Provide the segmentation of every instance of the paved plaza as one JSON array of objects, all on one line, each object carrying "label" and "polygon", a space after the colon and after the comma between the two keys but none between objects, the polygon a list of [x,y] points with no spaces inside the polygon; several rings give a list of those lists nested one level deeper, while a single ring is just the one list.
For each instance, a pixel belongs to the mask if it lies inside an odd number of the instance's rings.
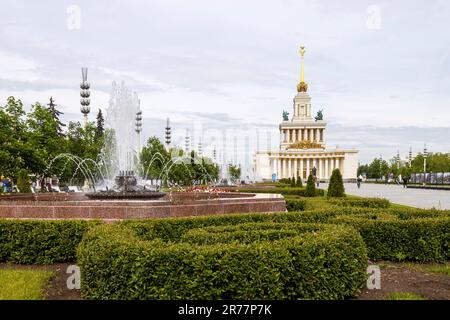
[{"label": "paved plaza", "polygon": [[[344,183],[346,194],[367,197],[376,197],[389,199],[390,201],[394,203],[412,206],[422,208],[450,209],[450,191],[442,190],[411,189],[396,185],[370,184],[362,184],[360,189],[358,189],[356,183]],[[327,188],[328,184],[321,184],[319,188]]]}]

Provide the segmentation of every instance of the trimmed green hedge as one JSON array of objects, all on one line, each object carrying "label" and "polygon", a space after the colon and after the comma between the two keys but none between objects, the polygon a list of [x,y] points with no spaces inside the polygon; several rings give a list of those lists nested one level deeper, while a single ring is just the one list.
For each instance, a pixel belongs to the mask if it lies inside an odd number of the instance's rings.
[{"label": "trimmed green hedge", "polygon": [[[302,188],[280,187],[278,188],[247,188],[237,189],[236,191],[244,193],[269,193],[286,195],[299,196],[306,196],[306,188]],[[325,192],[323,189],[317,189],[316,187],[315,192],[316,192],[316,196],[324,196]]]},{"label": "trimmed green hedge", "polygon": [[327,201],[331,204],[343,207],[355,207],[378,208],[389,208],[391,204],[389,200],[381,198],[364,198],[358,199],[338,198],[340,199],[333,198],[335,199],[330,199]]},{"label": "trimmed green hedge", "polygon": [[76,260],[76,248],[85,233],[90,227],[100,222],[93,222],[70,220],[51,221],[33,220],[8,220],[0,219],[0,262],[9,262],[23,264],[47,264],[61,262],[71,262]]},{"label": "trimmed green hedge", "polygon": [[[242,225],[225,232],[218,233],[213,230],[189,229],[174,241],[166,242],[151,235],[146,237],[138,232],[143,230],[130,223],[121,223],[114,225],[101,225],[88,232],[78,248],[78,262],[82,276],[82,297],[90,299],[340,299],[352,296],[357,292],[366,279],[367,256],[363,240],[356,230],[346,225],[296,225],[292,224],[278,225],[271,223],[247,225],[253,230],[242,230]],[[218,237],[211,241],[205,238],[206,234]],[[173,232],[167,228],[166,238],[171,238]],[[261,227],[266,229],[257,231]]]},{"label": "trimmed green hedge", "polygon": [[307,202],[306,200],[292,199],[285,198],[286,208],[288,212],[297,211],[304,211],[306,210]]},{"label": "trimmed green hedge", "polygon": [[[126,221],[135,232],[146,239],[160,238],[164,241],[178,241],[189,229],[202,228],[212,226],[223,226],[254,222],[275,222],[279,223],[296,222],[311,223],[350,224],[359,230],[367,245],[370,259],[376,259],[422,261],[441,261],[449,259],[450,211],[427,210],[417,209],[399,209],[395,208],[381,209],[354,207],[344,207],[311,211],[263,214],[226,215],[188,218],[166,219],[157,219],[149,221]],[[423,251],[423,241],[432,246],[432,250]],[[392,232],[392,223],[397,225],[397,230]],[[378,250],[379,246],[378,242],[383,244],[384,250]],[[435,229],[435,220],[440,225]],[[417,254],[418,250],[425,254]],[[369,224],[362,224],[366,220]],[[369,227],[372,231],[368,232]]]}]

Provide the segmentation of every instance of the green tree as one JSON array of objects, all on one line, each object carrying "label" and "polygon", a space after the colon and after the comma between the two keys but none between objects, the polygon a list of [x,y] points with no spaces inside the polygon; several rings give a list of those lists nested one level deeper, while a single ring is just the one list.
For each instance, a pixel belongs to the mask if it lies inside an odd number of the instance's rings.
[{"label": "green tree", "polygon": [[316,189],[313,177],[311,173],[308,177],[306,186],[305,195],[307,197],[315,197],[316,195]]},{"label": "green tree", "polygon": [[63,131],[62,127],[65,127],[66,125],[60,121],[60,117],[63,113],[56,108],[57,106],[54,102],[53,98],[51,96],[50,99],[48,106],[48,109],[57,125],[57,130],[60,135],[64,134],[63,133]]},{"label": "green tree", "polygon": [[99,110],[96,117],[96,139],[103,137],[105,129],[104,128],[104,119],[101,108]]},{"label": "green tree", "polygon": [[228,168],[229,172],[230,178],[233,182],[235,182],[239,180],[241,175],[241,170],[240,166],[236,166],[236,165],[229,164]]},{"label": "green tree", "polygon": [[303,185],[301,177],[297,177],[296,186],[297,187],[301,187],[299,188],[303,187]]},{"label": "green tree", "polygon": [[31,189],[29,176],[27,171],[26,169],[22,169],[18,171],[17,186],[20,192],[23,193],[31,193]]},{"label": "green tree", "polygon": [[328,188],[327,196],[330,197],[344,197],[345,195],[345,190],[344,188],[342,176],[339,169],[334,169],[331,176]]},{"label": "green tree", "polygon": [[290,186],[292,187],[296,187],[296,180],[294,176],[291,180],[291,185]]}]

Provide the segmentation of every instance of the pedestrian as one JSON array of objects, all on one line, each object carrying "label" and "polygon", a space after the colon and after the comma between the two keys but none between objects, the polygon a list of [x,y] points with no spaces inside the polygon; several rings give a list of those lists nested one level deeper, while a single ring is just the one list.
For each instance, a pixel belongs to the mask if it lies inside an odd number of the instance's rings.
[{"label": "pedestrian", "polygon": [[408,181],[408,177],[406,176],[404,176],[403,179],[403,187],[406,188],[407,188]]},{"label": "pedestrian", "polygon": [[357,178],[357,184],[358,190],[360,188],[361,184],[361,183],[363,179],[361,175],[360,174]]}]

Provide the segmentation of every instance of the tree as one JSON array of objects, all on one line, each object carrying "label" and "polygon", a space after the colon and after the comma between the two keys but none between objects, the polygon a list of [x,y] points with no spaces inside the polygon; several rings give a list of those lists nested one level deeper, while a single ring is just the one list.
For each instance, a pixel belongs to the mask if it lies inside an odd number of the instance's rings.
[{"label": "tree", "polygon": [[229,170],[230,179],[234,182],[238,181],[240,179],[241,173],[241,168],[238,166],[234,166],[236,165],[229,164],[228,168]]},{"label": "tree", "polygon": [[289,186],[293,187],[296,187],[296,180],[294,176],[291,181],[291,185]]},{"label": "tree", "polygon": [[345,195],[345,191],[343,183],[342,176],[339,169],[334,169],[331,176],[328,188],[327,196],[330,197],[344,197]]},{"label": "tree", "polygon": [[301,177],[297,177],[297,179],[296,186],[300,188],[304,186],[303,185]]},{"label": "tree", "polygon": [[23,193],[30,193],[31,191],[30,181],[28,173],[26,169],[22,169],[18,171],[17,186],[20,192]]},{"label": "tree", "polygon": [[64,134],[63,133],[62,127],[63,127],[67,126],[61,122],[59,118],[62,113],[63,115],[63,113],[56,109],[57,104],[56,106],[52,97],[50,97],[50,101],[48,105],[48,109],[57,125],[57,130],[60,135]]},{"label": "tree", "polygon": [[96,137],[97,139],[103,136],[104,134],[105,129],[104,128],[104,119],[101,108],[99,110],[96,117],[97,122],[96,123]]},{"label": "tree", "polygon": [[316,189],[313,177],[311,173],[308,177],[306,186],[305,195],[307,197],[315,197],[316,195]]}]

